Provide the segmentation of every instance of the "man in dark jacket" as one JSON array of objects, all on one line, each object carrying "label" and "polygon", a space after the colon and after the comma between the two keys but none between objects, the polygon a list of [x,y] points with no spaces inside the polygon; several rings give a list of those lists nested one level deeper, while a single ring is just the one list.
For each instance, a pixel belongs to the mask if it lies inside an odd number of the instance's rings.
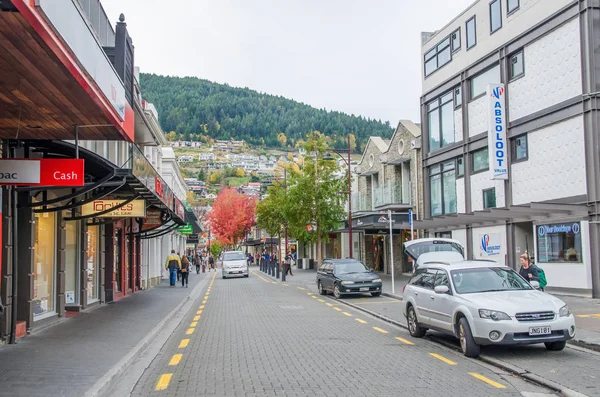
[{"label": "man in dark jacket", "polygon": [[172,288],[175,287],[177,274],[181,267],[181,261],[179,255],[175,255],[175,250],[172,250],[170,255],[167,259],[165,263],[165,268],[169,271],[170,281],[170,285]]}]

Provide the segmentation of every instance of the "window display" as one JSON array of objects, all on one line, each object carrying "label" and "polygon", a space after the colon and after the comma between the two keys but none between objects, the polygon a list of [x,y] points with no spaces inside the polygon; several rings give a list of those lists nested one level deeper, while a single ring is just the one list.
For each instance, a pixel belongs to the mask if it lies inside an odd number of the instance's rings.
[{"label": "window display", "polygon": [[65,304],[70,305],[77,304],[79,300],[78,278],[79,274],[77,245],[78,228],[77,222],[70,221],[66,223],[66,236],[65,265]]},{"label": "window display", "polygon": [[55,242],[56,238],[55,217],[55,213],[43,213],[41,214],[36,214],[36,223],[34,229],[34,292],[33,297],[34,319],[40,319],[45,317],[55,311],[55,275],[56,271],[55,254]]},{"label": "window display", "polygon": [[95,301],[99,299],[98,286],[99,265],[98,256],[98,239],[99,235],[98,226],[88,226],[87,239],[87,293],[88,303]]},{"label": "window display", "polygon": [[581,263],[582,259],[581,254],[582,250],[581,233],[581,227],[579,222],[565,224],[554,224],[537,226],[537,243],[538,263],[561,262],[570,262]]}]

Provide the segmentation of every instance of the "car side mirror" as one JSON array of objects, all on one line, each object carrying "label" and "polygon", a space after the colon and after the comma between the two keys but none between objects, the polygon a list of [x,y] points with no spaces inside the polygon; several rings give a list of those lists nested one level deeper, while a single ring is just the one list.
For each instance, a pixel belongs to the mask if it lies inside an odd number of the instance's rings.
[{"label": "car side mirror", "polygon": [[540,290],[540,285],[538,281],[531,281],[530,284],[534,289],[539,290]]},{"label": "car side mirror", "polygon": [[444,285],[439,285],[441,286],[437,286],[434,288],[434,292],[437,294],[446,294],[450,291],[449,290],[448,286]]}]

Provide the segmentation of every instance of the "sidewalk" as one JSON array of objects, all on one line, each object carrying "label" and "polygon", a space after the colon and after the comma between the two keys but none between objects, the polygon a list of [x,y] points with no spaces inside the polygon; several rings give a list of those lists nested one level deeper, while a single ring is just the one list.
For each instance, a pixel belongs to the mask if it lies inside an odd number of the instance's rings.
[{"label": "sidewalk", "polygon": [[[577,333],[575,338],[570,343],[600,351],[600,299],[595,299],[573,296],[554,294],[567,304],[576,317]],[[383,283],[383,294],[388,298],[393,298],[397,300],[402,300],[403,289],[410,277],[402,274],[396,275],[394,285],[395,294],[392,294],[392,280],[390,275],[378,273]],[[287,276],[286,283],[296,285],[300,285],[314,292],[318,292],[315,280],[316,276],[316,269],[304,270],[293,269],[294,276]],[[393,315],[393,319],[402,323],[405,323],[400,306],[396,304],[389,305],[371,305],[385,310],[387,316]]]},{"label": "sidewalk", "polygon": [[140,347],[140,343],[166,319],[171,318],[180,306],[187,301],[196,289],[206,285],[204,281],[213,276],[213,272],[198,275],[193,272],[190,276],[190,288],[182,288],[180,284],[175,288],[169,288],[168,280],[163,280],[162,284],[148,290],[137,292],[115,303],[107,304],[64,321],[19,340],[16,345],[6,345],[0,349],[0,396],[82,396],[100,380],[111,368]]}]

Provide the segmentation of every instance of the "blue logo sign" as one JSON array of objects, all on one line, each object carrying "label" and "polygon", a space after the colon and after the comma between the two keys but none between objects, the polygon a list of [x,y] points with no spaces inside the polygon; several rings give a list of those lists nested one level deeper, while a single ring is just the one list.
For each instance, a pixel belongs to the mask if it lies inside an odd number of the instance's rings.
[{"label": "blue logo sign", "polygon": [[[481,238],[481,244],[480,249],[482,254],[489,256],[496,255],[500,255],[500,245],[499,241],[491,241],[492,239],[490,234],[484,234]],[[499,240],[499,236],[494,235],[494,240]]]},{"label": "blue logo sign", "polygon": [[413,224],[413,211],[411,210],[408,211],[409,225],[412,226]]},{"label": "blue logo sign", "polygon": [[490,86],[489,108],[488,141],[490,168],[492,171],[493,179],[508,179],[508,170],[506,158],[507,154],[507,141],[505,127],[505,89],[503,85]]},{"label": "blue logo sign", "polygon": [[538,226],[538,236],[543,237],[547,234],[569,233],[578,234],[580,233],[580,223],[575,223],[570,225],[566,224],[560,224],[544,225]]}]

